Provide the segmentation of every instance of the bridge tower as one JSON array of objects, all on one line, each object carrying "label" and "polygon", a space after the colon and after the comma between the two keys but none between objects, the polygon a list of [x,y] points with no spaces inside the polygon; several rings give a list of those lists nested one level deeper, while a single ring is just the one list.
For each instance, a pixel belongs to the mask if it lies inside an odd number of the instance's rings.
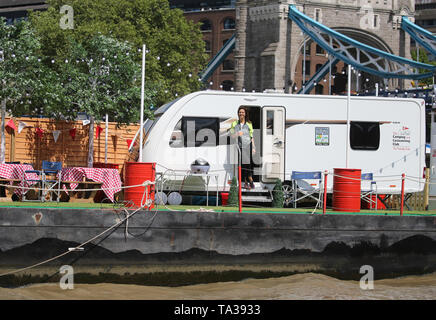
[{"label": "bridge tower", "polygon": [[[285,90],[283,92],[294,92],[293,88],[302,86],[303,80],[303,73],[306,63],[303,53],[311,41],[302,31],[299,27],[288,18],[289,5],[294,4],[301,12],[315,20],[351,38],[368,45],[395,55],[411,59],[410,50],[410,38],[401,28],[401,16],[406,15],[413,22],[414,8],[414,0],[238,0],[236,4],[236,33],[235,56],[236,65],[235,84],[235,90],[260,91],[267,89]],[[394,79],[388,81],[371,75],[358,75],[357,71],[352,82],[353,90],[380,83],[394,87],[401,87],[405,86],[405,81]],[[306,71],[306,80],[311,75]],[[365,79],[367,83],[362,83],[361,79]],[[324,54],[327,62],[328,56]]]}]

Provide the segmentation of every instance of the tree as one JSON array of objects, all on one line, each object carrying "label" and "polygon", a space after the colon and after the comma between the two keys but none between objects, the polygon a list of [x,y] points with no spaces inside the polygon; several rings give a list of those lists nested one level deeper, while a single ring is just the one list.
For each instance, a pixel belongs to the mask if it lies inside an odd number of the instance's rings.
[{"label": "tree", "polygon": [[[107,114],[114,121],[120,124],[126,124],[139,119],[140,88],[141,74],[140,66],[134,61],[131,46],[126,42],[121,42],[106,36],[99,34],[94,36],[85,44],[72,40],[69,45],[70,51],[63,63],[59,65],[60,76],[63,80],[64,88],[67,99],[67,115],[73,119],[77,118],[77,112],[84,112],[90,117],[88,167],[92,167],[93,161],[94,120],[100,121]],[[148,104],[155,95],[149,89],[146,96]],[[146,110],[146,118],[151,116],[150,111]]]},{"label": "tree", "polygon": [[237,180],[236,176],[235,175],[232,179],[232,180],[230,188],[228,202],[229,206],[230,206],[234,207],[239,205],[239,196]]},{"label": "tree", "polygon": [[6,110],[13,116],[30,115],[38,115],[44,112],[44,107],[49,108],[57,103],[61,102],[62,90],[55,74],[42,63],[41,52],[40,53],[41,45],[39,39],[31,28],[29,23],[25,21],[20,22],[14,25],[6,25],[5,20],[0,17],[0,89],[1,111],[1,128],[0,133],[1,137],[0,158],[2,164],[5,160],[5,138],[4,134]]},{"label": "tree", "polygon": [[[184,17],[182,11],[177,9],[170,9],[168,1],[164,0],[71,0],[67,3],[74,9],[74,30],[64,30],[58,26],[61,18],[60,7],[65,4],[63,0],[48,0],[49,7],[47,11],[41,12],[34,12],[30,15],[30,19],[42,41],[45,55],[54,59],[56,64],[61,64],[68,56],[71,49],[71,38],[85,46],[97,33],[122,41],[128,41],[133,48],[142,48],[144,41],[148,50],[146,69],[146,84],[157,91],[153,105],[159,105],[173,98],[199,89],[201,84],[196,75],[202,70],[207,60],[207,56],[204,52],[204,44],[199,26],[187,21]],[[134,59],[139,63],[142,57],[140,52],[135,49],[132,53]]]},{"label": "tree", "polygon": [[[430,62],[428,58],[427,53],[425,49],[421,49],[420,51],[419,49],[419,57],[418,61],[422,63],[428,64],[436,66],[436,62],[432,61]],[[433,80],[430,76],[429,78],[423,79],[418,80],[420,85],[431,85],[433,82]],[[417,61],[417,59],[418,53],[416,49],[411,51],[411,55],[413,60]],[[421,73],[425,73],[429,71],[425,69],[424,69],[420,69],[419,72]]]},{"label": "tree", "polygon": [[283,192],[282,183],[280,179],[277,179],[275,183],[275,185],[272,192],[273,192],[273,197],[272,206],[276,208],[283,208],[284,202],[284,197]]}]

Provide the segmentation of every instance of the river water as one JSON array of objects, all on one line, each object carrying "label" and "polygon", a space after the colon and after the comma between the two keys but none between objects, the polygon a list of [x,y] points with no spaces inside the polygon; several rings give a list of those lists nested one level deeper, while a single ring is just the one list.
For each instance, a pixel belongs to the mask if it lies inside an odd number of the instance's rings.
[{"label": "river water", "polygon": [[12,289],[0,288],[0,300],[37,300],[41,299],[48,300],[54,299],[59,300],[130,300],[134,299],[145,300],[245,300],[255,299],[274,300],[387,300],[395,299],[430,300],[436,299],[436,273],[418,276],[408,276],[391,279],[376,280],[372,289],[362,290],[359,281],[346,281],[315,273],[305,273],[285,277],[264,279],[247,279],[235,282],[223,282],[175,287],[165,287],[115,284],[75,284],[73,289],[67,290],[61,289],[58,283],[38,284]]}]

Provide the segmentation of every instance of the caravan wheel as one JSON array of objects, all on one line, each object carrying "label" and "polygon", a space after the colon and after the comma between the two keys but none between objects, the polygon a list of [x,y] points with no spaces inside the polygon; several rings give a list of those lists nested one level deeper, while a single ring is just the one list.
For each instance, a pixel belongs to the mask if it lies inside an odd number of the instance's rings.
[{"label": "caravan wheel", "polygon": [[291,203],[293,198],[292,186],[290,181],[286,181],[282,184],[283,198],[283,205],[284,207],[288,207]]}]

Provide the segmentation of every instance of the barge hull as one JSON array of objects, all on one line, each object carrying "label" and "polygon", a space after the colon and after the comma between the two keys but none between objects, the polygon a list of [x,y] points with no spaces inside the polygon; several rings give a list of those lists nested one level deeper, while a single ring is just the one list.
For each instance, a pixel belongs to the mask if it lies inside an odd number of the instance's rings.
[{"label": "barge hull", "polygon": [[436,217],[422,215],[408,216],[345,214],[259,213],[202,212],[176,211],[139,211],[117,227],[109,229],[125,218],[126,212],[122,210],[15,208],[1,208],[0,213],[0,268],[5,269],[28,266],[49,259],[100,235],[85,246],[83,252],[72,252],[45,265],[58,266],[65,264],[96,266],[152,266],[168,270],[169,266],[192,266],[202,267],[235,266],[257,266],[286,265],[290,273],[301,269],[302,265],[311,266],[308,271],[359,275],[359,268],[366,264],[374,266],[378,278],[401,274],[434,272],[436,264]]}]

